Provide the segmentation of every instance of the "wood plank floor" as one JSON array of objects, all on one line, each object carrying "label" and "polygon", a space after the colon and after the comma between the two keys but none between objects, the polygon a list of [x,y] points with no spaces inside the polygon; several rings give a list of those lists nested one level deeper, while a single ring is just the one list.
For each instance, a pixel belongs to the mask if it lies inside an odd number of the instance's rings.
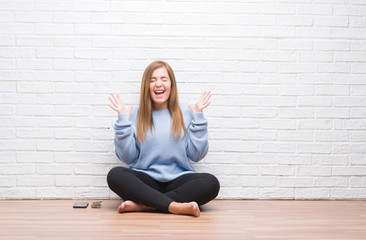
[{"label": "wood plank floor", "polygon": [[[116,210],[121,201],[117,200],[103,200],[102,208],[73,209],[72,205],[77,200],[1,200],[0,205],[0,239],[8,240],[15,239],[101,239],[109,240],[118,239],[228,239],[293,239],[297,240],[308,239],[342,239],[346,240],[359,239],[366,239],[366,201],[278,201],[232,200],[215,200],[201,207],[201,217],[197,218],[189,216],[167,214],[154,212],[140,213],[128,213],[118,214]],[[93,200],[85,200],[91,204]]]}]

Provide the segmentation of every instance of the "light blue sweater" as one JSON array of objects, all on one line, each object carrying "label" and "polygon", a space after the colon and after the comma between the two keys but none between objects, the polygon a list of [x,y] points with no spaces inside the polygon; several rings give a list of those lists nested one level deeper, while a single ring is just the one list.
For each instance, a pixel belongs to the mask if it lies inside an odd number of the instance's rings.
[{"label": "light blue sweater", "polygon": [[190,164],[189,160],[197,162],[205,157],[208,151],[208,139],[207,122],[202,112],[195,113],[191,111],[188,105],[180,105],[182,112],[184,121],[187,128],[187,135],[183,138],[176,140],[171,134],[172,121],[168,109],[153,111],[153,115],[154,127],[152,132],[148,130],[144,142],[137,141],[137,115],[138,109],[133,109],[130,114],[119,114],[118,119],[115,124],[115,142],[116,156],[134,170],[144,172],[156,180],[162,182],[168,182],[184,174],[195,172]]}]

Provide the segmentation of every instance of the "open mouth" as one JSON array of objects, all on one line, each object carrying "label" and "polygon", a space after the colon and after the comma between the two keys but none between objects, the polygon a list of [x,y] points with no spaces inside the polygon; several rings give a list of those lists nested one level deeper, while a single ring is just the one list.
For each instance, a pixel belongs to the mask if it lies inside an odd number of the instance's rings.
[{"label": "open mouth", "polygon": [[155,91],[153,92],[157,95],[160,95],[164,94],[165,91],[161,90],[157,90],[159,91]]}]

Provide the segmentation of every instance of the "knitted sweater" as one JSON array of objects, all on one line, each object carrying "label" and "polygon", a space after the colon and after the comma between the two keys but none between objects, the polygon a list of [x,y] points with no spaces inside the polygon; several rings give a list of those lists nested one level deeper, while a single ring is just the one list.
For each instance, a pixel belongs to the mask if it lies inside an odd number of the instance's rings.
[{"label": "knitted sweater", "polygon": [[192,112],[187,105],[181,105],[182,114],[187,130],[187,135],[177,140],[171,134],[172,121],[168,109],[152,111],[154,126],[152,130],[148,129],[144,142],[137,141],[137,117],[138,109],[133,109],[130,114],[119,114],[118,119],[115,124],[115,144],[116,156],[134,170],[144,172],[156,180],[162,182],[168,182],[184,174],[195,172],[190,164],[189,160],[197,162],[205,157],[208,151],[208,139],[207,122],[202,112]]}]

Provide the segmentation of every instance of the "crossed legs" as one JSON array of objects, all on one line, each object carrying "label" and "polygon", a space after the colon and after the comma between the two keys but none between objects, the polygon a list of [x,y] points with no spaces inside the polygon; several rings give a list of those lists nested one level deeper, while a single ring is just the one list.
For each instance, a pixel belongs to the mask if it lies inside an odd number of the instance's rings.
[{"label": "crossed legs", "polygon": [[169,212],[177,214],[187,214],[196,216],[200,216],[199,206],[204,204],[214,199],[217,195],[219,191],[220,185],[216,177],[207,173],[199,173],[185,174],[167,183],[162,183],[155,180],[145,173],[136,171],[122,167],[114,167],[109,173],[107,177],[108,184],[111,190],[121,197],[124,201],[119,208],[119,212],[132,211],[146,211],[159,210],[165,212]]}]

